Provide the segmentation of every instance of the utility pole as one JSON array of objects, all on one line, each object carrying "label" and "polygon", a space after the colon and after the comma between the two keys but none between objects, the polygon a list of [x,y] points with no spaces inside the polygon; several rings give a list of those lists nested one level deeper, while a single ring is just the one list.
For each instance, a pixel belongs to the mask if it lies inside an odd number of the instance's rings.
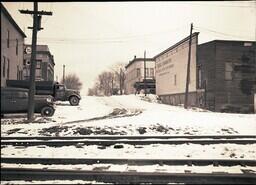
[{"label": "utility pole", "polygon": [[32,122],[34,118],[34,109],[35,105],[34,101],[35,89],[35,78],[36,60],[36,53],[37,35],[37,31],[39,31],[43,29],[42,27],[41,29],[41,21],[42,15],[52,15],[52,12],[38,11],[38,2],[34,2],[34,9],[33,11],[27,10],[18,10],[23,14],[33,14],[33,27],[28,27],[29,29],[33,29],[32,36],[32,49],[31,58],[30,73],[30,77],[29,79],[30,83],[28,105],[28,112],[27,116],[28,122]]},{"label": "utility pole", "polygon": [[65,84],[65,65],[63,65],[63,84]]},{"label": "utility pole", "polygon": [[147,95],[146,92],[146,51],[144,51],[144,91],[145,97]]},{"label": "utility pole", "polygon": [[188,103],[188,95],[189,89],[190,73],[190,67],[191,51],[191,47],[192,37],[193,23],[191,23],[190,33],[189,44],[188,60],[187,69],[187,75],[186,82],[185,97],[184,108],[187,109]]},{"label": "utility pole", "polygon": [[119,78],[120,82],[120,95],[122,95],[122,68],[120,68],[120,72],[119,76],[120,80]]}]

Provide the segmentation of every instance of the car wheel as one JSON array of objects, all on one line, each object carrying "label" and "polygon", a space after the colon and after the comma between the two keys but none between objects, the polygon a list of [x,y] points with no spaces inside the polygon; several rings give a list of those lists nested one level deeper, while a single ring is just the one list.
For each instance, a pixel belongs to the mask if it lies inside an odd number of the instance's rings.
[{"label": "car wheel", "polygon": [[79,98],[75,96],[71,96],[69,100],[70,104],[73,106],[77,106],[79,103]]},{"label": "car wheel", "polygon": [[45,107],[43,107],[41,111],[41,115],[44,116],[49,117],[53,116],[53,115],[55,111],[53,107],[47,106]]}]

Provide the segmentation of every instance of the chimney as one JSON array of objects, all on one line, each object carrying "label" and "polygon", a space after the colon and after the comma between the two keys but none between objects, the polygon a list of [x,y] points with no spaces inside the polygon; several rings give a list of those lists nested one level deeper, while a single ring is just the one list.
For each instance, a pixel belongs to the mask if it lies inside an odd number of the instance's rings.
[{"label": "chimney", "polygon": [[134,55],[134,59],[136,59],[136,55]]}]

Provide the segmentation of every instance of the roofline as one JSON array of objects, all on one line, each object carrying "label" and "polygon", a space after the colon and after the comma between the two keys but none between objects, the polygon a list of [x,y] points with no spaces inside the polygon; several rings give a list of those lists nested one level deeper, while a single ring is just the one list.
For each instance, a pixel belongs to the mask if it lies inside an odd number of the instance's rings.
[{"label": "roofline", "polygon": [[[133,60],[128,63],[125,67],[126,68],[127,68],[132,64],[137,61],[142,61],[140,60],[144,61],[144,58],[134,58]],[[145,58],[146,62],[152,61],[156,61],[155,60],[154,58]]]},{"label": "roofline", "polygon": [[[187,37],[178,42],[165,50],[153,57],[155,59],[161,55],[167,52],[181,44],[186,41],[189,40],[190,36],[187,36]],[[198,36],[199,32],[196,32],[192,34],[192,37],[197,36]]]},{"label": "roofline", "polygon": [[256,41],[241,40],[240,40],[211,40],[213,41],[209,41],[204,43],[199,44],[199,46],[206,44],[212,43],[215,42],[249,42],[256,43]]},{"label": "roofline", "polygon": [[25,34],[17,24],[10,14],[9,13],[2,3],[0,3],[1,7],[1,13],[2,11],[5,16],[6,16],[10,23],[12,23],[12,24],[23,37],[26,38],[27,36]]}]

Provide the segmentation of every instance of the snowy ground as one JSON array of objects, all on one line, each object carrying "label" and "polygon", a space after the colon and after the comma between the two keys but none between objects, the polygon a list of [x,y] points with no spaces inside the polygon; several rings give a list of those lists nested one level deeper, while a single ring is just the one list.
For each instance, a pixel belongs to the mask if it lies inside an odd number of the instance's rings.
[{"label": "snowy ground", "polygon": [[1,136],[43,136],[90,135],[100,135],[104,134],[111,135],[138,135],[142,134],[146,135],[157,134],[177,134],[181,135],[186,134],[192,135],[211,134],[256,134],[256,114],[239,114],[217,113],[196,109],[185,110],[183,107],[176,107],[157,103],[156,97],[152,95],[147,97],[131,95],[126,95],[122,96],[102,97],[95,97],[85,96],[81,101],[79,106],[70,106],[68,102],[58,102],[55,114],[52,118],[45,118],[37,117],[35,122],[29,124],[25,122],[25,115],[14,118],[9,116],[1,120]]},{"label": "snowy ground", "polygon": [[[68,102],[58,102],[55,114],[50,118],[41,118],[39,115],[33,123],[26,123],[25,118],[26,115],[8,115],[3,119],[1,119],[1,136],[71,136],[94,135],[225,135],[229,134],[240,135],[256,135],[256,114],[240,114],[216,113],[195,108],[186,110],[182,107],[177,107],[158,103],[156,96],[151,95],[146,97],[142,96],[128,95],[123,96],[101,97],[94,97],[86,96],[82,98],[79,106],[70,106]],[[111,146],[102,149],[95,145],[85,146],[80,147],[72,146],[55,147],[39,146],[24,147],[6,146],[2,147],[1,152],[1,157],[59,157],[82,158],[145,158],[174,159],[183,158],[204,159],[208,158],[219,159],[226,159],[230,158],[239,159],[249,159],[256,160],[256,144],[244,145],[227,144],[205,145],[192,144],[172,145],[154,144],[150,145],[136,146],[125,144],[119,150]],[[164,165],[162,166],[153,165],[146,167],[120,165],[96,164],[92,165],[57,166],[47,166],[47,168],[58,168],[88,169],[101,168],[109,170],[127,171],[136,169],[138,171],[158,171],[171,172],[184,171],[184,165],[173,167]],[[244,167],[237,166],[233,167],[227,167],[217,170],[232,172],[241,172],[242,169],[248,169],[256,172],[256,167]],[[193,166],[185,169],[198,172],[213,172],[215,168],[211,166],[194,168]],[[25,166],[27,165],[13,164],[14,165],[1,164],[1,166]]]}]

